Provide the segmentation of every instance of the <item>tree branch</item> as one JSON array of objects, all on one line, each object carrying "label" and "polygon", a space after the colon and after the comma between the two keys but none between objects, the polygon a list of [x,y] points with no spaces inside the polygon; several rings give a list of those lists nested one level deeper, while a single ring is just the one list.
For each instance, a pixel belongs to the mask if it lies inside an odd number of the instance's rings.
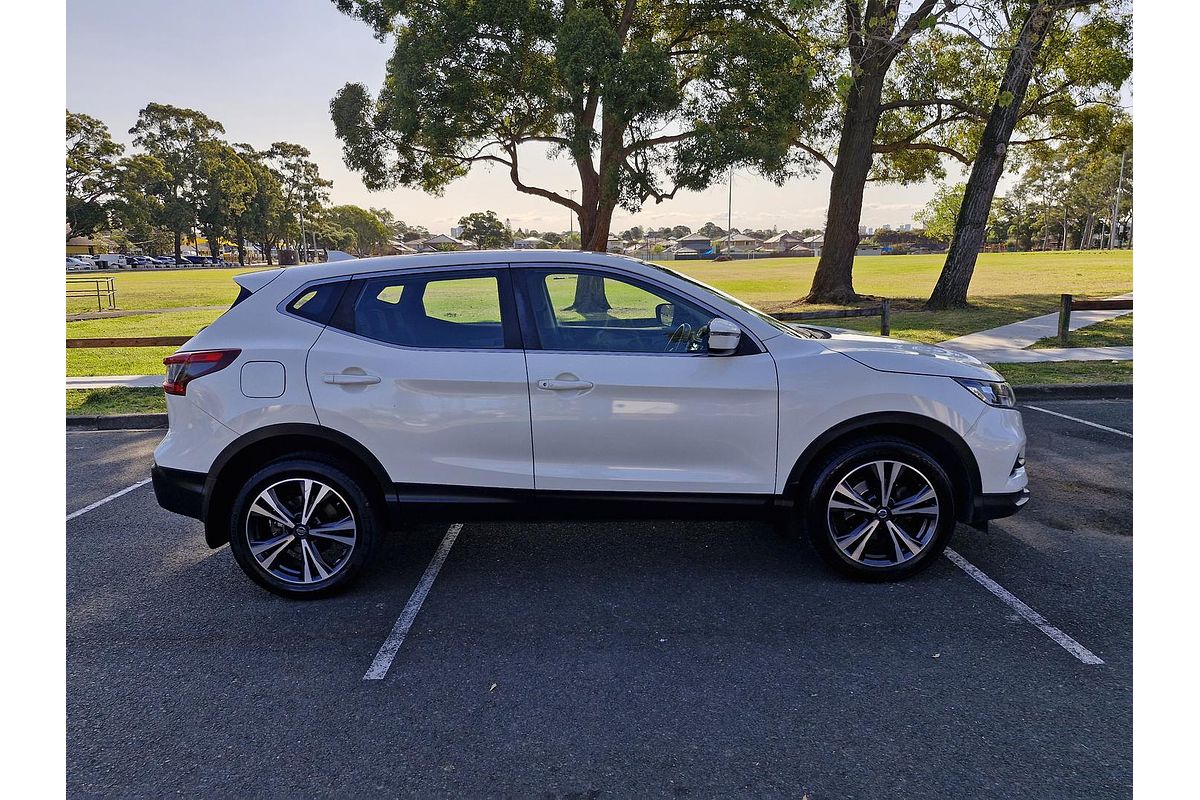
[{"label": "tree branch", "polygon": [[971,163],[969,158],[957,150],[947,146],[923,142],[898,142],[873,146],[872,153],[887,153],[911,150],[927,150],[941,153],[953,157],[965,165],[969,165]]},{"label": "tree branch", "polygon": [[504,146],[510,157],[510,178],[514,186],[521,192],[542,197],[572,210],[579,214],[583,213],[583,206],[576,202],[555,192],[539,187],[524,184],[520,179],[517,149],[515,144],[511,143]]}]

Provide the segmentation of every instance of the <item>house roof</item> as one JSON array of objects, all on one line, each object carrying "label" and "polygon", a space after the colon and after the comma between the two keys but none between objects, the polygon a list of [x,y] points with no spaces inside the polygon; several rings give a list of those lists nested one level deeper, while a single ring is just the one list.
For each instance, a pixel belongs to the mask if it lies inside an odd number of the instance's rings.
[{"label": "house roof", "polygon": [[694,232],[678,239],[679,242],[696,241],[702,241],[708,243],[712,241],[711,237],[704,235],[698,232]]},{"label": "house roof", "polygon": [[786,241],[801,242],[801,238],[787,231],[785,231],[766,239],[764,243],[780,243]]}]

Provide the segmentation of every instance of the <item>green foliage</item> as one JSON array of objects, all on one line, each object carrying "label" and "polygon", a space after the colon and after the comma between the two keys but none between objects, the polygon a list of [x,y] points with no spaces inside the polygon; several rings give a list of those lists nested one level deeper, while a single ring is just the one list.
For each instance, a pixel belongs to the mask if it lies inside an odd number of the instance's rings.
[{"label": "green foliage", "polygon": [[[681,188],[701,190],[733,164],[754,166],[778,180],[788,172],[788,145],[806,119],[812,55],[773,23],[772,14],[786,3],[701,1],[690,3],[522,0],[504,2],[427,4],[397,0],[335,0],[338,8],[370,24],[379,36],[396,39],[383,86],[375,99],[362,84],[347,84],[331,101],[331,114],[348,165],[360,173],[368,188],[377,190],[402,185],[437,194],[479,162],[505,166],[516,188],[570,208],[579,215],[585,248],[601,249],[616,205],[635,212],[649,198],[661,203]],[[580,200],[526,182],[519,163],[527,144],[549,145],[553,154],[571,158],[580,173]]]},{"label": "green foliage", "polygon": [[213,256],[219,257],[219,240],[250,210],[257,188],[253,170],[230,145],[216,141],[204,141],[199,144],[197,172],[193,188],[199,224],[207,239]]},{"label": "green foliage", "polygon": [[322,222],[333,225],[333,231],[325,227],[323,237],[343,246],[333,249],[346,249],[346,236],[337,234],[337,228],[351,234],[349,246],[354,248],[359,255],[380,254],[390,238],[390,230],[378,216],[373,212],[354,205],[339,205],[325,210],[322,215]]},{"label": "green foliage", "polygon": [[485,212],[474,212],[459,219],[457,224],[463,228],[462,237],[475,243],[479,249],[492,249],[508,247],[512,243],[512,239],[503,222],[494,211],[489,210]]}]

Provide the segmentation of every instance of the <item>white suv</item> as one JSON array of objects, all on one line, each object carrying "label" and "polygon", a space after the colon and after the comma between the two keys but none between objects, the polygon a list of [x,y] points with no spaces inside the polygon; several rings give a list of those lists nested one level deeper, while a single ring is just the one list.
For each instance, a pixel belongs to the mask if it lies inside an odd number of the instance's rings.
[{"label": "white suv", "polygon": [[166,360],[169,431],[155,453],[154,488],[163,508],[203,520],[210,547],[229,543],[237,562],[258,584],[287,597],[316,597],[344,587],[359,573],[382,532],[415,518],[695,516],[765,514],[798,521],[823,559],[844,573],[863,579],[903,578],[929,565],[946,545],[957,521],[975,524],[1014,513],[1027,499],[1023,425],[1009,386],[988,366],[965,354],[873,336],[788,325],[672,270],[624,257],[592,253],[498,251],[373,258],[237,275],[241,293],[229,311]]}]

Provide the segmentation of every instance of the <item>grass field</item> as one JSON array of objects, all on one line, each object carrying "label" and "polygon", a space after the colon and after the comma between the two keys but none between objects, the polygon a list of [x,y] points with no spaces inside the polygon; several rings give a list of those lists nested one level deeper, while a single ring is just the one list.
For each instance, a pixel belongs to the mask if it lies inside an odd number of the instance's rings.
[{"label": "grass field", "polygon": [[991,365],[998,371],[1013,385],[1124,383],[1131,383],[1133,379],[1133,361],[1078,361],[1076,362],[1053,362]]},{"label": "grass field", "polygon": [[[1065,346],[1070,347],[1088,347],[1133,346],[1133,314],[1119,317],[1069,332]],[[1055,348],[1064,346],[1055,336],[1038,340],[1028,349],[1038,349]]]},{"label": "grass field", "polygon": [[[1061,292],[1083,297],[1104,297],[1127,292],[1132,288],[1132,255],[1130,251],[1069,252],[981,254],[972,283],[969,309],[929,313],[919,308],[935,283],[943,261],[940,255],[859,257],[855,264],[855,288],[862,294],[893,299],[892,336],[933,343],[1055,310]],[[119,307],[127,310],[219,306],[209,310],[121,317],[67,323],[67,337],[190,335],[216,318],[238,295],[232,276],[251,269],[216,269],[104,273],[116,275]],[[710,284],[767,311],[818,310],[820,306],[799,306],[796,302],[808,289],[817,262],[816,258],[721,262],[662,262],[666,266]],[[154,374],[162,371],[161,360],[172,348],[138,349],[71,349],[67,353],[67,375]],[[838,319],[826,324],[871,332],[878,332],[878,318]],[[67,312],[89,310],[86,301],[74,300],[68,303]]]}]

